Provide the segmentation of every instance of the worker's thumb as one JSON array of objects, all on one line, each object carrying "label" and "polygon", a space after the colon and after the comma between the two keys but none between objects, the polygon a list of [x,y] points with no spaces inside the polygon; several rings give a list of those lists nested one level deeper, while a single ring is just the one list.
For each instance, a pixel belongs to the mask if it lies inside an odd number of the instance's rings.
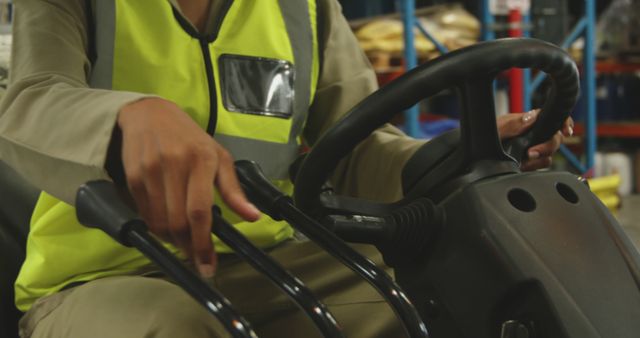
[{"label": "worker's thumb", "polygon": [[516,113],[504,115],[499,117],[497,121],[498,131],[501,139],[505,139],[514,137],[520,135],[530,128],[536,120],[540,109],[535,109],[525,113]]}]

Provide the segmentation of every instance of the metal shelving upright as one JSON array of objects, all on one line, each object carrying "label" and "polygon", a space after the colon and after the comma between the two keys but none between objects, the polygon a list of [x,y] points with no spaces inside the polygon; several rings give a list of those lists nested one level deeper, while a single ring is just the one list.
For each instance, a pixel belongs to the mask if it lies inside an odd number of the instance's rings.
[{"label": "metal shelving upright", "polygon": [[[417,55],[414,43],[414,33],[413,29],[407,29],[415,27],[429,40],[435,45],[439,52],[443,54],[448,52],[447,48],[430,34],[416,18],[415,13],[415,0],[398,0],[397,3],[400,10],[404,28],[403,35],[405,47],[404,54],[406,72],[417,66]],[[408,135],[417,138],[423,136],[420,130],[419,111],[419,106],[416,105],[405,111],[405,130]]]},{"label": "metal shelving upright", "polygon": [[[417,54],[415,49],[413,28],[417,22],[415,14],[415,0],[398,0],[404,27],[404,43],[405,47],[404,52],[405,66],[405,70],[409,71],[417,66]],[[405,118],[405,130],[409,136],[417,138],[421,136],[419,121],[419,106],[415,105],[404,112]]]},{"label": "metal shelving upright", "polygon": [[[593,172],[597,138],[596,129],[596,74],[595,51],[595,27],[596,21],[595,0],[584,0],[585,14],[574,27],[562,44],[562,48],[567,48],[579,38],[584,35],[584,42],[582,76],[582,94],[584,98],[586,108],[585,129],[585,158],[584,163],[566,147],[562,145],[560,151],[576,169],[587,176],[591,176]],[[426,30],[420,26],[415,17],[415,0],[397,0],[403,18],[405,51],[404,55],[406,69],[409,70],[417,66],[417,57],[415,49],[413,27],[418,27],[423,34],[438,46],[438,44]],[[495,25],[495,18],[490,12],[489,0],[481,0],[481,8],[482,34],[483,40],[490,40],[495,39],[495,33],[493,29]],[[525,111],[531,108],[531,98],[534,92],[544,79],[544,74],[540,74],[531,81],[530,72],[525,71],[523,87],[524,93]],[[420,137],[419,124],[419,112],[417,106],[405,111],[405,122],[407,133],[411,136]],[[525,25],[529,23],[529,15],[525,14],[522,19]],[[526,30],[524,36],[529,36]]]}]

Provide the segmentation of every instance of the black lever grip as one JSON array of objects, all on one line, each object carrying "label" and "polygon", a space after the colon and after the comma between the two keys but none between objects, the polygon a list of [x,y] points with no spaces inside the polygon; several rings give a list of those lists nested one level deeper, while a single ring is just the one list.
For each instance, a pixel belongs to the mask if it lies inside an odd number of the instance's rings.
[{"label": "black lever grip", "polygon": [[292,200],[281,192],[270,183],[262,173],[258,165],[248,161],[236,161],[236,169],[240,181],[249,199],[259,208],[273,218],[285,220],[343,263],[366,280],[380,292],[387,300],[403,322],[410,336],[415,338],[420,337],[428,338],[428,332],[417,311],[410,302],[404,293],[383,270],[379,268],[369,260],[362,256],[317,222],[302,212],[294,206]]},{"label": "black lever grip", "polygon": [[350,242],[373,244],[383,253],[386,264],[392,267],[398,262],[406,261],[415,257],[421,257],[423,252],[433,240],[436,233],[442,226],[444,218],[444,212],[428,199],[420,198],[404,206],[398,208],[389,214],[382,217],[362,215],[329,215],[322,221],[325,226],[343,240]]},{"label": "black lever grip", "polygon": [[322,333],[324,337],[337,338],[345,337],[335,318],[329,311],[326,305],[316,298],[303,282],[291,274],[276,261],[263,251],[255,246],[235,228],[224,219],[220,213],[220,209],[214,206],[212,212],[214,225],[211,230],[221,240],[234,250],[235,253],[242,258],[250,265],[270,279],[275,285],[283,291],[304,310]]},{"label": "black lever grip", "polygon": [[142,220],[122,200],[113,184],[107,181],[102,180],[100,181],[92,181],[82,185],[77,192],[76,201],[77,216],[80,223],[89,227],[101,229],[114,239],[123,245],[130,247],[132,246],[126,235],[134,228],[142,231],[146,231],[146,226]]},{"label": "black lever grip", "polygon": [[170,277],[174,280],[197,301],[216,317],[234,338],[253,338],[257,337],[250,324],[232,308],[228,300],[197,277],[152,236],[148,233],[144,222],[121,199],[114,185],[110,182],[102,180],[89,182],[81,186],[78,191],[76,201],[76,214],[80,223],[86,226],[100,229],[123,245],[136,248],[149,259],[154,262]]},{"label": "black lever grip", "polygon": [[245,160],[240,160],[235,162],[236,172],[241,185],[249,200],[257,206],[262,211],[275,220],[283,220],[276,206],[281,199],[291,199],[273,185],[264,175],[260,167],[256,162]]}]

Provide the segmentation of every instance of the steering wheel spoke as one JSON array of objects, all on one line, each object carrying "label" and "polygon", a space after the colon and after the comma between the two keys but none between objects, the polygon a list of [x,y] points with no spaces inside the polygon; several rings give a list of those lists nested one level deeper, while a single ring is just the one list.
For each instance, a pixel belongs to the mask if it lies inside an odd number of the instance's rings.
[{"label": "steering wheel spoke", "polygon": [[461,102],[462,113],[461,116],[461,131],[460,150],[466,162],[475,162],[484,160],[503,161],[513,160],[503,150],[497,129],[493,87],[493,81],[494,77],[492,73],[491,75],[468,79],[457,86]]}]

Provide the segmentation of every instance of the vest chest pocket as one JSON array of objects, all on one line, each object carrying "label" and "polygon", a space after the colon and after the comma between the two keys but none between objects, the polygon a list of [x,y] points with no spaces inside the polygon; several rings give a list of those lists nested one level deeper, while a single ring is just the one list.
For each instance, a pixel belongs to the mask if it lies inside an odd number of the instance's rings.
[{"label": "vest chest pocket", "polygon": [[292,117],[295,97],[294,85],[295,77],[295,69],[290,62],[283,60],[236,55],[224,54],[219,59],[221,93],[225,109],[230,112],[267,116],[288,119]]}]

